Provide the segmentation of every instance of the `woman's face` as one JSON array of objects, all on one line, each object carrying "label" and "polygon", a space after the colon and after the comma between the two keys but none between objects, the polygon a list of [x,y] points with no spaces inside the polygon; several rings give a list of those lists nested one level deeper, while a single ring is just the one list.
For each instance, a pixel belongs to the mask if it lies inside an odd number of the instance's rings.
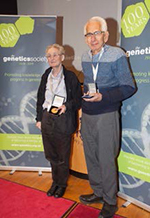
[{"label": "woman's face", "polygon": [[48,60],[49,65],[51,66],[49,67],[55,68],[59,67],[62,63],[62,62],[64,59],[64,55],[60,54],[59,50],[56,48],[52,48],[54,47],[50,48],[47,52],[46,56]]}]

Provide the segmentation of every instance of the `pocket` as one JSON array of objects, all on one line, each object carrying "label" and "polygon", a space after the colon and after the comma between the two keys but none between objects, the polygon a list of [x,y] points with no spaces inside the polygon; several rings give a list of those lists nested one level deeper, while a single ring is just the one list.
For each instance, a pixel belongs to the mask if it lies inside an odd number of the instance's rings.
[{"label": "pocket", "polygon": [[66,133],[67,129],[67,118],[65,114],[61,114],[63,115],[58,116],[56,120],[55,121],[55,126],[58,132],[65,133]]},{"label": "pocket", "polygon": [[64,113],[66,114],[61,114],[63,115],[59,116],[56,122],[57,130],[62,133],[67,134],[72,134],[75,130],[76,126],[75,128],[75,120],[73,118],[71,113]]}]

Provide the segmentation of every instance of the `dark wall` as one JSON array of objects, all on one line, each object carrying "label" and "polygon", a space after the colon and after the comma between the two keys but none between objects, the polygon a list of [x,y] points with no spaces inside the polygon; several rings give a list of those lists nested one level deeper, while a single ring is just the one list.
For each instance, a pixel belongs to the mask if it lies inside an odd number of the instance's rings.
[{"label": "dark wall", "polygon": [[17,15],[18,14],[17,9],[17,0],[1,0],[0,7],[0,14],[13,15]]}]

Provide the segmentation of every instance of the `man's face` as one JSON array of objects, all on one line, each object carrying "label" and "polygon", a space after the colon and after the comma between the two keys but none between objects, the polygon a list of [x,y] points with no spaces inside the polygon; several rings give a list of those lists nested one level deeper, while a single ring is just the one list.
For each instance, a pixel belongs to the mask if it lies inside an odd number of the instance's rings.
[{"label": "man's face", "polygon": [[[101,31],[101,26],[99,22],[94,21],[87,23],[87,27],[86,30],[87,36],[85,36],[85,40],[87,44],[90,48],[92,52],[93,55],[97,54],[101,49],[106,42],[108,41],[108,37],[109,35],[107,31],[105,32],[98,32],[98,34],[92,34],[95,33],[98,31]],[[88,34],[89,33],[91,34]]]}]

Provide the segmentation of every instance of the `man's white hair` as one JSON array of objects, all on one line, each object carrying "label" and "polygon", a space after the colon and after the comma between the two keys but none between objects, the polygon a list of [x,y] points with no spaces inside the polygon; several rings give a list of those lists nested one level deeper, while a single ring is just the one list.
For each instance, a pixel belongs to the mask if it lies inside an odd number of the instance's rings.
[{"label": "man's white hair", "polygon": [[95,17],[90,18],[87,22],[84,27],[84,36],[87,32],[86,31],[88,23],[91,22],[99,22],[101,26],[101,31],[107,31],[107,24],[105,20],[106,19],[102,19],[104,18],[97,16],[93,16]]}]

